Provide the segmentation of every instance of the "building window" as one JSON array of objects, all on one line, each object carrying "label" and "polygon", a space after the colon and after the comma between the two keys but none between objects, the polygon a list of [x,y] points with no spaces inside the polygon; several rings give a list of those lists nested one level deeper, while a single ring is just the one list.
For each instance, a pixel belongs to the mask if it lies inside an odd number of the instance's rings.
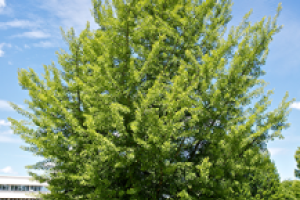
[{"label": "building window", "polygon": [[21,185],[11,185],[11,191],[29,191],[29,186]]},{"label": "building window", "polygon": [[29,186],[23,186],[22,184],[21,188],[22,186],[22,191],[29,191]]},{"label": "building window", "polygon": [[3,190],[5,191],[9,190],[9,186],[7,185],[0,185],[0,191]]},{"label": "building window", "polygon": [[48,192],[49,191],[46,187],[42,186],[41,189],[42,192]]},{"label": "building window", "polygon": [[30,190],[33,191],[41,191],[41,187],[39,186],[30,186]]},{"label": "building window", "polygon": [[20,185],[11,185],[11,191],[22,191],[22,186]]},{"label": "building window", "polygon": [[[12,192],[13,191],[43,191],[41,192],[45,191],[48,191],[46,187],[38,186],[34,186],[18,185],[12,185],[10,187]],[[9,185],[0,185],[0,191],[8,191],[9,189]],[[0,199],[1,200],[1,197]]]}]

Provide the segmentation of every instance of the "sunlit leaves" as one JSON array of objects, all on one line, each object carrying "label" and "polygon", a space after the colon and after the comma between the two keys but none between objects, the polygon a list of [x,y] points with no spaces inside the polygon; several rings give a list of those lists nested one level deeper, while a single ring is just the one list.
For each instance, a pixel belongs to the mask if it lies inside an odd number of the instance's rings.
[{"label": "sunlit leaves", "polygon": [[[94,199],[158,199],[169,195],[171,199],[227,199],[246,200],[271,199],[278,188],[279,179],[269,157],[261,152],[263,144],[270,139],[281,136],[281,131],[289,126],[286,122],[287,110],[291,102],[287,102],[287,94],[278,109],[267,113],[271,91],[246,111],[242,108],[251,104],[254,97],[260,97],[264,92],[263,87],[250,91],[255,86],[264,86],[263,80],[258,79],[263,73],[261,67],[267,55],[269,42],[278,30],[273,19],[273,27],[267,28],[271,20],[265,26],[264,19],[252,26],[247,22],[250,12],[246,14],[242,23],[236,28],[231,29],[227,39],[223,39],[224,29],[231,18],[230,13],[231,2],[226,0],[217,1],[211,0],[196,3],[192,1],[163,1],[155,0],[125,1],[117,0],[102,2],[98,0],[92,0],[95,21],[102,27],[95,31],[90,31],[89,23],[77,38],[73,29],[66,33],[62,31],[63,37],[69,46],[70,54],[62,50],[58,55],[58,60],[63,69],[62,73],[53,66],[44,66],[46,82],[40,80],[32,69],[19,71],[19,81],[23,88],[28,90],[32,100],[27,102],[35,114],[29,113],[14,106],[19,113],[28,117],[43,133],[28,128],[23,123],[10,119],[15,132],[34,147],[30,150],[47,158],[56,159],[55,162],[64,173],[51,174],[46,178],[51,181],[51,194],[45,195],[44,199]],[[63,189],[67,193],[57,193]],[[236,52],[232,51],[234,47],[238,47]],[[268,135],[270,129],[275,132]]]}]

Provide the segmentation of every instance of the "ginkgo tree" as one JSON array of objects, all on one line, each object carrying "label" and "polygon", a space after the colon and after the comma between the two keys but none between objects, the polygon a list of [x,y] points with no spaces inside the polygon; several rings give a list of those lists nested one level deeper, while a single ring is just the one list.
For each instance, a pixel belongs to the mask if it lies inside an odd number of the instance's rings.
[{"label": "ginkgo tree", "polygon": [[[270,199],[279,191],[279,180],[275,166],[266,155],[266,143],[277,137],[282,138],[281,131],[289,126],[287,122],[288,108],[293,101],[287,101],[287,93],[277,109],[267,112],[270,103],[269,96],[273,91],[264,92],[265,82],[259,78],[266,73],[260,68],[266,61],[269,43],[274,35],[282,28],[275,24],[281,8],[279,4],[275,19],[262,20],[252,25],[248,21],[251,11],[246,14],[241,24],[230,29],[227,40],[224,36],[227,24],[231,19],[231,10],[232,2],[228,0],[210,0],[202,1],[180,0],[114,0],[110,1],[93,0],[93,15],[100,28],[91,32],[89,25],[76,37],[73,28],[67,34],[63,32],[63,36],[69,47],[69,53],[63,50],[58,54],[58,61],[63,70],[58,70],[54,64],[44,67],[43,82],[33,70],[21,69],[18,73],[20,85],[29,92],[32,100],[25,101],[35,113],[30,113],[10,103],[19,113],[29,118],[29,122],[9,118],[15,134],[19,134],[31,147],[21,147],[46,159],[26,168],[31,169],[42,169],[46,171],[44,176],[29,172],[36,180],[48,182],[50,193],[40,196],[44,199],[140,199],[227,199],[243,200]],[[260,98],[257,102],[253,101],[254,97]]]}]

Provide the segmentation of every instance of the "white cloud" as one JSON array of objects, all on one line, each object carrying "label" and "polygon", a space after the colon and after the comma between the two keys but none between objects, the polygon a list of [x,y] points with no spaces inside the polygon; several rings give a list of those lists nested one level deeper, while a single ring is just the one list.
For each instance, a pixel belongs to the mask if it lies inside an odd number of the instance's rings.
[{"label": "white cloud", "polygon": [[0,22],[0,28],[31,28],[27,31],[31,32],[18,33],[11,38],[22,37],[40,39],[47,38],[51,37],[52,41],[44,41],[34,44],[30,44],[30,47],[34,46],[39,47],[47,48],[52,47],[60,47],[66,45],[61,42],[62,36],[61,38],[60,25],[66,32],[72,27],[74,28],[76,35],[79,35],[82,30],[86,28],[87,21],[89,21],[92,30],[100,27],[95,23],[90,10],[92,9],[92,5],[90,0],[48,0],[46,1],[39,1],[39,3],[35,5],[48,13],[46,14],[52,17],[43,18],[43,16],[32,13],[28,14],[29,18],[12,20],[7,22]]},{"label": "white cloud", "polygon": [[23,51],[22,48],[18,47],[20,46],[15,45],[15,48],[19,51]]},{"label": "white cloud", "polygon": [[0,0],[0,13],[1,15],[5,14],[6,15],[10,15],[10,17],[13,12],[12,8],[6,6],[5,1],[4,0]]},{"label": "white cloud", "polygon": [[271,154],[271,156],[273,156],[285,153],[287,150],[284,148],[268,148],[268,149]]},{"label": "white cloud", "polygon": [[[20,138],[15,136],[13,130],[9,129],[9,130],[0,131],[0,143],[14,143],[21,144],[23,142]],[[9,125],[10,127],[10,122],[6,122],[3,120],[1,120],[0,123],[0,125],[4,126],[8,126]]]},{"label": "white cloud", "polygon": [[2,169],[0,169],[0,172],[7,174],[16,174],[18,173],[14,171],[11,166],[8,166]]},{"label": "white cloud", "polygon": [[33,22],[26,20],[13,20],[15,21],[4,22],[0,22],[0,28],[22,28],[37,27],[38,25],[38,23],[37,22]]},{"label": "white cloud", "polygon": [[295,102],[291,104],[290,108],[300,109],[300,102]]},{"label": "white cloud", "polygon": [[13,111],[14,109],[10,106],[8,102],[1,100],[0,101],[0,109],[3,110]]},{"label": "white cloud", "polygon": [[0,57],[3,57],[4,53],[4,51],[2,49],[4,46],[11,47],[11,44],[7,43],[0,43]]},{"label": "white cloud", "polygon": [[10,61],[7,62],[9,63],[7,64],[12,65],[12,62]]},{"label": "white cloud", "polygon": [[[10,111],[14,111],[14,109],[10,106],[8,102],[3,100],[0,100],[0,110]],[[22,105],[16,104],[19,108],[23,108],[24,110],[24,106]]]},{"label": "white cloud", "polygon": [[2,8],[6,6],[5,0],[0,0],[0,8]]},{"label": "white cloud", "polygon": [[50,35],[41,31],[33,31],[29,32],[24,32],[24,33],[13,36],[14,37],[20,37],[35,38],[35,39],[46,38],[50,36]]},{"label": "white cloud", "polygon": [[33,44],[35,47],[41,47],[45,48],[50,47],[54,47],[58,46],[53,43],[49,41],[41,41],[41,42]]},{"label": "white cloud", "polygon": [[42,3],[40,7],[48,11],[53,15],[58,17],[64,30],[69,30],[69,28],[74,27],[74,29],[77,36],[82,30],[86,28],[86,24],[88,20],[90,23],[91,29],[96,29],[100,27],[94,22],[94,19],[90,11],[92,9],[92,5],[90,0],[49,0],[47,1],[42,1]]},{"label": "white cloud", "polygon": [[2,135],[1,133],[0,138],[0,143],[15,143],[19,144],[23,142],[21,139],[12,137],[10,134],[11,133],[6,133],[6,135],[4,134]]},{"label": "white cloud", "polygon": [[31,48],[26,44],[25,43],[24,48]]},{"label": "white cloud", "polygon": [[0,120],[0,126],[11,126],[11,122],[7,122],[4,120]]},{"label": "white cloud", "polygon": [[7,130],[6,131],[2,131],[1,130],[0,135],[13,135],[13,131],[11,130]]}]

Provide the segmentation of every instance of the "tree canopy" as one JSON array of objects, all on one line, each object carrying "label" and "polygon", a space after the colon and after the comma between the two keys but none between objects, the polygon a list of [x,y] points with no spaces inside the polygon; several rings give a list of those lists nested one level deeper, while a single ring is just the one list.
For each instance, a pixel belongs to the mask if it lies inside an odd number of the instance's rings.
[{"label": "tree canopy", "polygon": [[[260,68],[266,61],[268,46],[274,35],[282,28],[275,24],[281,8],[280,4],[274,19],[268,18],[251,25],[248,19],[252,11],[248,12],[239,26],[230,29],[227,39],[224,38],[226,27],[231,18],[231,8],[232,4],[230,0],[210,0],[202,1],[180,0],[129,0],[125,2],[120,0],[105,1],[93,0],[93,15],[100,28],[91,32],[88,22],[86,29],[77,37],[73,29],[61,33],[69,47],[69,53],[63,50],[58,53],[58,62],[64,70],[58,70],[54,64],[44,67],[43,82],[33,70],[19,69],[18,76],[22,88],[28,90],[32,100],[25,100],[33,113],[28,112],[11,103],[12,107],[21,114],[29,118],[29,122],[8,118],[15,134],[19,134],[31,147],[21,147],[46,159],[26,168],[31,169],[42,169],[46,171],[44,176],[29,172],[36,180],[48,182],[50,193],[40,197],[47,200],[88,199],[187,199],[246,200],[271,199],[276,196],[281,189],[277,170],[266,148],[266,143],[278,137],[282,139],[281,131],[290,126],[287,122],[288,108],[293,101],[287,101],[287,93],[276,110],[266,112],[270,102],[269,97],[273,91],[264,92],[265,82],[259,78],[266,73]],[[260,100],[254,102],[254,97]]]}]

